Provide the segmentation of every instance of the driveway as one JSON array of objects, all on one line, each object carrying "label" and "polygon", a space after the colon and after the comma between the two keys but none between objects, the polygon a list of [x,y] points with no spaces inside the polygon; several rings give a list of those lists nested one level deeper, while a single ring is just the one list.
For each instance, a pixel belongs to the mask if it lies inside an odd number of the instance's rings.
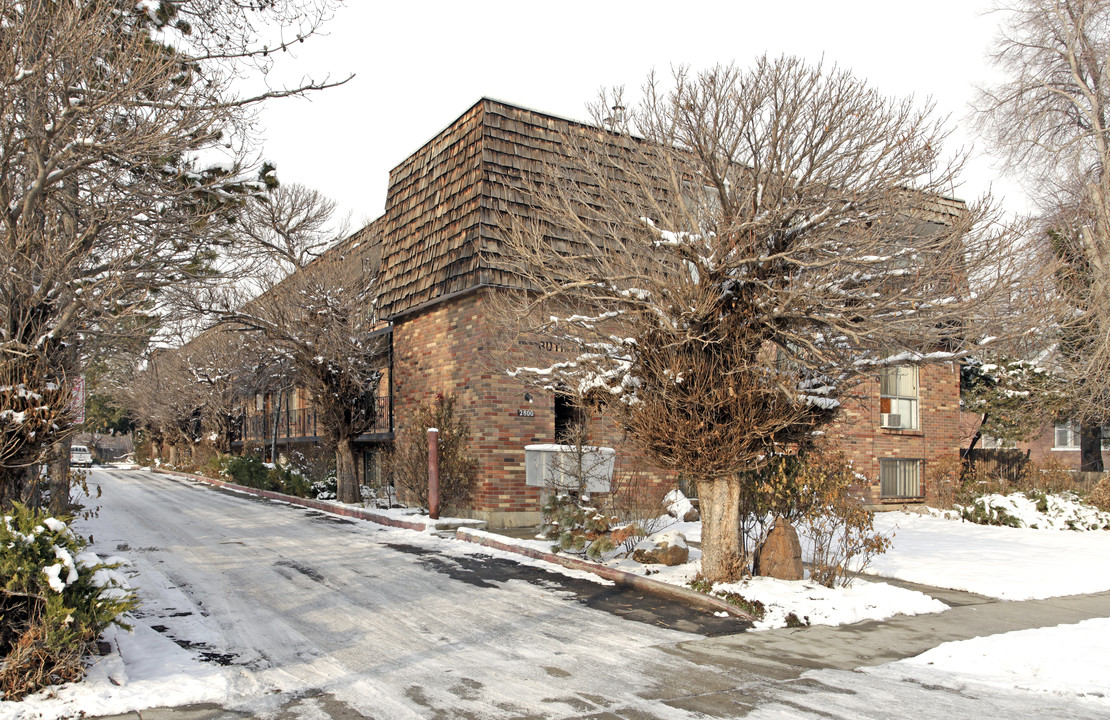
[{"label": "driveway", "polygon": [[[95,470],[91,481],[104,487],[100,516],[85,523],[97,553],[125,555],[134,561],[145,604],[139,621],[227,666],[231,685],[221,708],[191,708],[189,717],[507,718],[886,717],[911,713],[920,717],[979,718],[988,715],[1098,717],[1106,708],[1022,692],[986,691],[932,684],[892,672],[860,673],[853,669],[909,655],[948,639],[1047,623],[1016,610],[993,622],[995,604],[965,596],[963,606],[942,614],[840,628],[814,628],[730,635],[736,622],[582,578],[519,565],[505,555],[456,541],[355,521],[144,472]],[[1064,622],[1083,616],[1110,615],[1110,596],[1072,604]],[[167,717],[187,717],[180,710],[162,712]]]}]

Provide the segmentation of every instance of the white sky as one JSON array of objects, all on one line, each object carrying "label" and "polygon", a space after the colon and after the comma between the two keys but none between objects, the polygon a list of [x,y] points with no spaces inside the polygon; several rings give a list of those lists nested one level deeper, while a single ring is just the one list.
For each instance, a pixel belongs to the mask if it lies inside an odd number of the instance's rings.
[{"label": "white sky", "polygon": [[[884,0],[796,0],[771,7],[764,1],[617,2],[570,0],[554,3],[497,0],[486,2],[376,2],[349,0],[321,36],[298,47],[295,61],[284,63],[292,82],[304,74],[314,77],[356,75],[347,85],[316,94],[310,99],[275,102],[262,113],[263,155],[277,164],[280,179],[313,186],[336,200],[356,227],[382,214],[390,170],[484,96],[566,117],[585,118],[585,107],[603,86],[639,87],[651,68],[665,74],[673,64],[688,64],[696,69],[733,61],[745,66],[761,53],[798,55],[845,66],[887,94],[935,99],[940,114],[949,114],[957,127],[954,146],[975,144],[966,116],[975,86],[997,77],[984,58],[997,32],[999,15],[983,15],[990,0]],[[1021,211],[1025,203],[1013,182],[1003,182],[988,158],[978,155],[954,195],[971,200],[992,188],[1010,210]]]}]

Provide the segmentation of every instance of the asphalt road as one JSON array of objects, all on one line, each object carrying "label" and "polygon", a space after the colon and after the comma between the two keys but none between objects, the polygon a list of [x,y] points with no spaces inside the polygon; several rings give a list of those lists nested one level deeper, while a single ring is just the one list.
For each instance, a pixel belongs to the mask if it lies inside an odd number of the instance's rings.
[{"label": "asphalt road", "polygon": [[[105,489],[100,514],[83,529],[94,534],[94,551],[127,555],[135,564],[146,601],[141,619],[180,644],[191,646],[239,673],[233,698],[221,708],[194,708],[192,717],[493,718],[889,717],[906,714],[949,719],[1004,716],[1099,717],[1106,709],[1068,699],[922,682],[893,673],[860,674],[852,668],[904,657],[947,639],[971,636],[990,611],[970,600],[959,610],[973,613],[964,621],[906,619],[900,624],[869,624],[867,628],[809,629],[722,635],[735,621],[641,597],[625,590],[515,564],[482,548],[213,489],[144,472],[96,470],[91,479]],[[1077,610],[1075,617],[1110,614],[1110,598],[1096,599],[1094,606]],[[167,711],[165,717],[185,717],[181,711]],[[1037,626],[1037,619],[1009,622]]]}]

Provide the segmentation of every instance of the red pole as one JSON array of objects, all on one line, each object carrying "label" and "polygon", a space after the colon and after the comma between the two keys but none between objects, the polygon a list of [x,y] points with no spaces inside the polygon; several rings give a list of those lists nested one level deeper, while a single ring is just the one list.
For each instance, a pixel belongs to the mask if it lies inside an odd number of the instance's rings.
[{"label": "red pole", "polygon": [[428,493],[429,513],[431,519],[439,519],[439,506],[440,502],[439,485],[438,429],[429,427],[428,432],[429,483]]}]

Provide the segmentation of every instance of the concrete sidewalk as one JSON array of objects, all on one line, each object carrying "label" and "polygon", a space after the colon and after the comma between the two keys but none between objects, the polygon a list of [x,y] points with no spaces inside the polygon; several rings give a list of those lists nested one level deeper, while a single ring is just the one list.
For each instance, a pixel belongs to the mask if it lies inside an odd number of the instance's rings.
[{"label": "concrete sidewalk", "polygon": [[821,668],[848,670],[887,663],[918,655],[942,643],[1021,630],[1075,623],[1095,617],[1110,617],[1110,592],[1025,601],[1002,601],[934,588],[914,586],[920,590],[954,606],[945,612],[912,616],[899,615],[880,621],[869,621],[843,626],[819,626],[737,634],[681,643],[674,650],[700,663],[748,664],[753,663],[794,668],[800,671]]}]

